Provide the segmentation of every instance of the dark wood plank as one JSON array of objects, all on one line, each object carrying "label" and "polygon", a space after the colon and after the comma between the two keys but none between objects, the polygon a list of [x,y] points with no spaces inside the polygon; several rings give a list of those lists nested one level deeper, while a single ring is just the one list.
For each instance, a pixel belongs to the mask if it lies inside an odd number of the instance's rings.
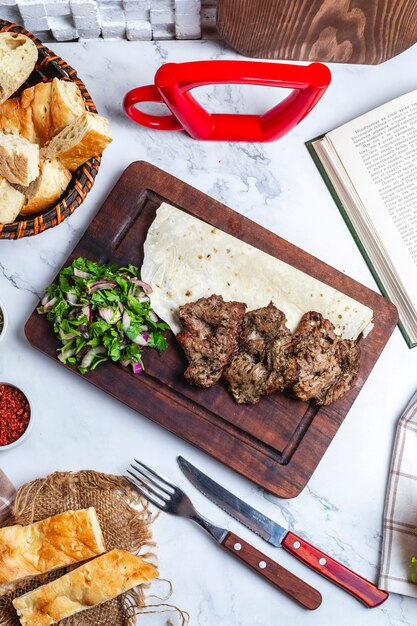
[{"label": "dark wood plank", "polygon": [[[80,255],[101,262],[132,263],[138,265],[142,263],[143,243],[158,206],[164,200],[310,274],[372,308],[374,312],[375,327],[368,337],[361,341],[362,351],[360,375],[356,386],[348,395],[329,407],[321,408],[278,394],[265,398],[256,406],[237,406],[221,383],[207,391],[192,387],[183,381],[184,357],[173,335],[169,336],[169,349],[161,356],[150,350],[144,354],[145,374],[136,377],[127,369],[106,362],[83,378],[174,433],[189,441],[276,495],[283,497],[295,497],[308,481],[350,408],[398,321],[395,307],[379,295],[197,190],[148,163],[136,161],[127,168],[66,263]],[[31,344],[55,359],[58,342],[47,319],[34,311],[24,329]]]},{"label": "dark wood plank", "polygon": [[217,25],[221,37],[232,47],[245,56],[270,59],[334,62],[365,64],[379,64],[403,52],[417,41],[417,1],[411,0],[316,0],[218,0]]}]

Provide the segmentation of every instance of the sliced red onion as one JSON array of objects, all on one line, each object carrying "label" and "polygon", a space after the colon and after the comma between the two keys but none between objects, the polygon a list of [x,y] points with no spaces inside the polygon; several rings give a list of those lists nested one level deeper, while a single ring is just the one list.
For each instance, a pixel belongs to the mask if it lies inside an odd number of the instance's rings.
[{"label": "sliced red onion", "polygon": [[127,367],[129,365],[130,361],[128,360],[120,360],[121,365],[125,367]]},{"label": "sliced red onion", "polygon": [[99,315],[108,323],[110,324],[114,324],[121,319],[121,312],[110,307],[100,307],[98,310]]},{"label": "sliced red onion", "polygon": [[153,322],[157,323],[159,320],[157,316],[154,311],[150,310],[149,313],[149,317]]},{"label": "sliced red onion", "polygon": [[112,289],[118,285],[115,281],[106,281],[102,280],[104,281],[100,281],[87,285],[87,292],[92,293],[100,289]]},{"label": "sliced red onion", "polygon": [[146,325],[142,325],[141,328],[142,331],[146,331],[148,330],[148,326]]},{"label": "sliced red onion", "polygon": [[74,268],[73,273],[76,276],[84,279],[88,279],[90,278],[90,274],[81,270]]},{"label": "sliced red onion", "polygon": [[130,317],[126,311],[123,314],[122,320],[122,324],[123,328],[125,331],[130,327],[131,323]]},{"label": "sliced red onion", "polygon": [[132,365],[132,369],[134,374],[141,374],[143,369],[140,363],[136,362],[133,361],[131,364]]},{"label": "sliced red onion", "polygon": [[90,367],[95,356],[106,353],[106,348],[103,346],[99,346],[92,348],[86,353],[81,362],[81,367],[85,368],[89,368]]},{"label": "sliced red onion", "polygon": [[62,362],[64,363],[67,359],[74,355],[75,351],[74,349],[69,349],[65,350],[58,355],[58,359]]},{"label": "sliced red onion", "polygon": [[77,295],[73,293],[69,292],[68,291],[65,295],[67,300],[70,304],[74,305],[77,303],[78,299]]},{"label": "sliced red onion", "polygon": [[148,284],[136,278],[132,278],[131,277],[130,282],[136,285],[141,287],[145,293],[146,294],[148,295],[152,293],[152,287]]},{"label": "sliced red onion", "polygon": [[[138,334],[133,340],[132,338],[133,343],[134,343],[143,347],[148,345],[149,337],[148,333],[141,333],[143,334]],[[146,335],[147,337],[144,336]]]},{"label": "sliced red onion", "polygon": [[57,297],[55,297],[50,300],[48,300],[49,296],[47,293],[42,300],[41,303],[42,307],[38,307],[39,312],[41,313],[45,313],[52,309],[57,300]]},{"label": "sliced red onion", "polygon": [[81,310],[84,316],[85,315],[87,318],[88,322],[91,322],[93,317],[91,305],[84,305],[82,309]]},{"label": "sliced red onion", "polygon": [[147,296],[142,296],[138,298],[139,302],[143,303],[144,302],[150,302],[150,298]]}]

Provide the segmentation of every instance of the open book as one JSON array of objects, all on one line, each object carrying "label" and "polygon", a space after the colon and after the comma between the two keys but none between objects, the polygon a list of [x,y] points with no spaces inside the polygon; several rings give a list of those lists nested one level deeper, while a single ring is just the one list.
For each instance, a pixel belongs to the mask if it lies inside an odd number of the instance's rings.
[{"label": "open book", "polygon": [[370,268],[381,290],[399,309],[400,327],[410,348],[417,345],[417,89],[388,103],[306,144]]}]

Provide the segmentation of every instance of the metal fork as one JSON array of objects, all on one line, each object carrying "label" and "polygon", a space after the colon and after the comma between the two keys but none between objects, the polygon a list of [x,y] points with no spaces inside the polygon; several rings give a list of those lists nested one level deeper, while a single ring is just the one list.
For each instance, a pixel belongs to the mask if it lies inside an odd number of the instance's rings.
[{"label": "metal fork", "polygon": [[131,464],[127,472],[126,480],[143,496],[154,505],[165,512],[193,520],[211,535],[215,541],[282,591],[306,608],[312,610],[320,606],[322,599],[321,594],[315,589],[245,541],[233,533],[212,523],[197,512],[191,501],[181,488],[140,461],[135,459],[135,464]]}]

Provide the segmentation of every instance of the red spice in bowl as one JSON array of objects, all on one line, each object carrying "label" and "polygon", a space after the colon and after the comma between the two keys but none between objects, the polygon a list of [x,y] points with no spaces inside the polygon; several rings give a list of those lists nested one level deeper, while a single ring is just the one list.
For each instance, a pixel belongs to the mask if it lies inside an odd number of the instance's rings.
[{"label": "red spice in bowl", "polygon": [[24,433],[27,429],[30,421],[30,405],[25,395],[17,388],[9,384],[0,384],[0,446],[7,446],[18,440]]}]

